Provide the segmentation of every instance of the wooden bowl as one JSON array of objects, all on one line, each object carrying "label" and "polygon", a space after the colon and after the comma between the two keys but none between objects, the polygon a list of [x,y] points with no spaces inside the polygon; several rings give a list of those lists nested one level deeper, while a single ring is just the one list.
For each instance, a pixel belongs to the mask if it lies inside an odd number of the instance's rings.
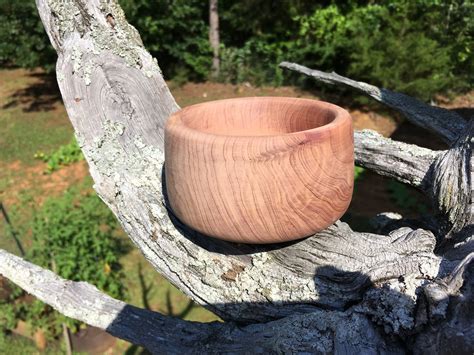
[{"label": "wooden bowl", "polygon": [[352,120],[348,112],[332,104],[315,100],[279,97],[251,97],[216,101],[189,106],[172,115],[167,122],[165,130],[165,174],[168,198],[172,210],[180,220],[197,231],[216,238],[243,243],[271,243],[295,240],[325,229],[344,214],[352,197],[354,169]]}]

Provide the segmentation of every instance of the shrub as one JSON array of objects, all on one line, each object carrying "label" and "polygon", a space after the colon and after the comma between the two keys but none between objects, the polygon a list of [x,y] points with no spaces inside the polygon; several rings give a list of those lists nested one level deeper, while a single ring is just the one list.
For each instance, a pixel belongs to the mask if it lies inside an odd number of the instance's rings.
[{"label": "shrub", "polygon": [[1,282],[2,290],[4,294],[0,299],[0,344],[5,340],[4,338],[7,330],[13,329],[17,326],[17,321],[18,311],[17,311],[14,303],[17,297],[18,297],[22,294],[22,290],[20,288],[11,286],[11,288],[5,280]]},{"label": "shrub", "polygon": [[0,66],[16,66],[28,68],[34,68],[40,66],[50,71],[53,70],[56,59],[56,54],[50,44],[39,17],[34,0],[20,1],[0,0]]},{"label": "shrub", "polygon": [[[471,1],[407,0],[385,0],[377,2],[343,1],[316,2],[283,0],[278,2],[267,0],[252,0],[238,1],[222,0],[219,7],[222,50],[222,69],[220,80],[227,82],[250,82],[260,84],[306,83],[308,80],[289,73],[284,76],[278,65],[281,60],[295,61],[305,65],[327,71],[331,70],[427,100],[437,93],[470,89],[474,80],[474,59],[472,54],[474,26],[474,6]],[[208,41],[208,3],[197,0],[119,0],[130,22],[138,29],[147,48],[158,59],[166,77],[180,82],[206,80],[210,73],[212,53]],[[0,0],[0,64],[27,67],[41,66],[52,68],[55,57],[38,17],[33,0],[17,2]]]},{"label": "shrub", "polygon": [[282,42],[270,43],[263,40],[258,40],[250,39],[242,48],[228,47],[222,46],[221,55],[220,81],[235,83],[240,83],[248,81],[256,85],[270,84],[279,86],[284,83],[283,71],[278,66],[279,63],[287,58],[286,54],[289,43]]},{"label": "shrub", "polygon": [[157,57],[165,75],[170,78],[178,76],[180,80],[206,80],[210,72],[212,57],[212,53],[208,39],[208,3],[197,0],[176,0],[172,1],[162,0],[155,1],[141,0],[119,0],[131,24],[135,26],[140,33],[145,46],[153,56]]},{"label": "shrub", "polygon": [[[122,274],[119,258],[124,249],[118,238],[114,236],[118,226],[116,219],[111,212],[95,194],[81,192],[77,188],[66,192],[62,197],[48,199],[40,209],[34,213],[32,228],[33,239],[31,247],[27,253],[27,259],[45,268],[52,269],[63,278],[75,281],[83,281],[91,283],[114,298],[124,298],[124,289],[121,282]],[[33,330],[40,328],[50,337],[60,336],[62,323],[66,323],[71,329],[76,330],[81,326],[80,322],[68,318],[55,312],[51,307],[38,300],[24,302],[25,292],[14,286],[14,292],[6,302],[0,302],[0,333],[6,329],[13,329],[18,319],[26,320]]]},{"label": "shrub", "polygon": [[117,222],[111,211],[104,204],[95,193],[85,193],[74,189],[66,192],[62,197],[47,200],[41,208],[35,215],[32,229],[33,235],[33,243],[29,253],[29,258],[37,264],[50,269],[54,266],[61,277],[75,281],[83,281],[90,282],[114,297],[121,297],[123,291],[120,281],[120,267],[118,256],[122,248],[118,239],[113,236],[114,231],[118,228]]},{"label": "shrub", "polygon": [[[473,45],[474,20],[473,7],[464,2],[449,5],[435,0],[420,0],[416,1],[399,0],[360,5],[356,2],[334,3],[327,6],[320,5],[310,12],[294,12],[287,24],[288,28],[298,28],[291,33],[280,27],[280,33],[252,33],[241,47],[225,47],[222,53],[222,64],[223,68],[221,80],[235,82],[249,81],[257,84],[268,83],[278,85],[285,83],[295,83],[294,76],[283,78],[277,63],[283,60],[294,61],[315,68],[339,73],[428,100],[438,93],[470,88],[474,79],[473,57],[470,52]],[[306,80],[297,80],[300,84]]]},{"label": "shrub", "polygon": [[47,155],[42,152],[35,153],[35,158],[43,161],[47,163],[47,168],[46,172],[50,173],[57,170],[62,166],[65,166],[70,164],[84,159],[82,152],[74,136],[71,141],[66,145],[60,146],[57,150],[52,153]]},{"label": "shrub", "polygon": [[450,59],[450,48],[441,46],[437,41],[429,37],[429,34],[422,31],[418,22],[410,20],[411,10],[409,6],[395,8],[377,5],[373,5],[354,10],[348,18],[347,34],[351,41],[351,47],[347,49],[349,61],[347,73],[355,78],[421,98],[427,101],[437,93],[444,91],[453,85],[453,64]]}]

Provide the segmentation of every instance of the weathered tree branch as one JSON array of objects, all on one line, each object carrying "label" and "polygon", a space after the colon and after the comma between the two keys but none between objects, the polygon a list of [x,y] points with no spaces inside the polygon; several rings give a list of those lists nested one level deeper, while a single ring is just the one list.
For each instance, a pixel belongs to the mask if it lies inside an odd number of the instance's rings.
[{"label": "weathered tree branch", "polygon": [[[163,127],[168,116],[178,108],[163,79],[157,63],[145,50],[135,29],[126,22],[123,12],[116,1],[82,1],[36,0],[47,33],[58,53],[57,76],[64,103],[87,161],[98,193],[113,211],[130,237],[156,269],[193,299],[216,313],[225,320],[241,324],[263,322],[240,328],[231,323],[218,326],[190,325],[189,339],[201,350],[210,344],[223,352],[225,344],[235,344],[235,351],[245,351],[251,342],[257,350],[323,352],[400,351],[400,347],[389,340],[392,335],[414,332],[432,320],[417,319],[416,310],[423,299],[419,293],[435,278],[453,269],[453,262],[433,253],[437,241],[431,232],[420,229],[400,228],[386,236],[354,232],[346,224],[338,222],[326,230],[302,241],[282,245],[258,246],[239,245],[210,239],[190,230],[175,219],[168,207],[162,183],[163,155]],[[380,173],[418,187],[439,201],[437,211],[447,227],[439,231],[438,240],[446,238],[445,231],[466,231],[469,226],[466,204],[457,210],[453,205],[472,200],[453,196],[453,192],[470,195],[472,188],[469,144],[474,129],[459,118],[410,98],[332,74],[319,76],[326,81],[343,83],[366,92],[378,100],[405,113],[409,119],[436,132],[454,145],[448,151],[438,152],[386,139],[367,131],[355,134],[356,162]],[[183,339],[190,323],[171,323],[155,315],[151,318],[133,308],[129,313],[118,310],[125,304],[110,299],[103,307],[112,307],[118,320],[110,325],[100,323],[113,333],[154,350],[167,344],[142,330],[141,315],[147,320],[147,326],[156,334],[164,334],[160,328],[164,325],[174,326]],[[136,322],[127,328],[121,320],[134,318]],[[385,337],[374,324],[379,324],[391,336]],[[457,250],[457,256],[469,251],[469,246]],[[103,310],[99,304],[93,313],[100,316]],[[97,289],[84,288],[98,298]],[[464,232],[461,242],[466,242],[469,236]],[[106,20],[114,17],[114,27]],[[42,286],[36,282],[31,291]],[[189,344],[185,338],[177,344]]]},{"label": "weathered tree branch", "polygon": [[368,84],[363,82],[359,82],[342,76],[335,73],[328,73],[308,68],[299,64],[287,62],[281,62],[280,67],[289,69],[312,77],[317,80],[330,84],[342,85],[348,87],[353,88],[394,109],[404,114],[407,119],[413,123],[421,127],[426,128],[440,135],[447,143],[451,143],[456,140],[465,128],[466,124],[462,117],[454,112],[438,107],[430,106],[423,103],[412,97]]},{"label": "weathered tree branch", "polygon": [[474,317],[474,308],[472,307],[474,298],[474,287],[473,266],[474,252],[472,252],[465,257],[445,279],[438,283],[430,285],[423,290],[426,298],[426,308],[418,308],[427,314],[423,315],[419,318],[429,318],[433,325],[424,329],[421,333],[416,336],[414,346],[414,354],[467,354],[472,353],[474,346],[473,342],[474,336],[474,326],[472,320]]},{"label": "weathered tree branch", "polygon": [[[289,316],[283,319],[257,325],[239,326],[233,323],[196,323],[165,316],[158,313],[138,308],[109,297],[90,284],[65,280],[53,273],[0,249],[0,273],[27,291],[65,315],[105,330],[113,335],[145,347],[152,352],[176,354],[184,352],[189,353],[278,353],[296,352],[352,354],[376,349],[379,353],[402,353],[403,349],[396,341],[383,339],[383,334],[372,325],[368,318],[393,317],[391,325],[399,331],[410,322],[406,314],[388,312],[383,314],[375,312],[365,314],[364,308],[359,305],[345,311],[315,310],[309,314]],[[430,317],[443,317],[446,313],[446,306],[451,295],[459,295],[464,280],[463,275],[473,259],[473,252],[459,263],[451,274],[437,283],[430,283],[425,289],[430,308]],[[461,331],[473,335],[474,327],[451,324],[444,330],[450,333]],[[417,350],[437,347],[442,350],[439,343],[425,342],[417,340]],[[396,300],[397,291],[386,291],[384,302]],[[457,301],[457,308],[466,309],[467,303],[462,301]],[[420,335],[420,339],[430,338],[431,329],[425,334]],[[463,338],[463,345],[468,348],[471,344]],[[364,302],[373,302],[370,295]],[[471,286],[467,292],[473,292]]]},{"label": "weathered tree branch", "polygon": [[[330,312],[316,309],[311,314],[290,316],[284,319],[256,326],[252,325],[241,327],[232,323],[199,323],[182,320],[132,306],[106,295],[88,283],[67,281],[48,270],[43,269],[20,258],[0,249],[0,273],[28,292],[67,316],[105,330],[115,336],[145,347],[154,353],[180,354],[185,353],[282,353],[292,352],[325,353],[341,350],[348,354],[362,351],[367,348],[375,348],[386,351],[401,351],[397,344],[384,341],[365,316],[346,312]],[[353,338],[361,333],[364,338]],[[286,332],[290,327],[292,332]]]},{"label": "weathered tree branch", "polygon": [[434,162],[436,158],[440,156],[443,152],[437,152],[411,144],[390,140],[371,130],[364,130],[354,132],[355,154],[355,158],[356,164],[370,169],[377,172],[378,174],[393,178],[401,182],[421,189],[425,191],[431,187],[431,166]]},{"label": "weathered tree branch", "polygon": [[474,220],[474,161],[473,157],[474,139],[474,117],[468,124],[466,128],[448,151],[438,157],[432,167],[433,175],[433,182],[431,186],[431,195],[437,210],[442,217],[441,232],[446,238],[450,238],[456,233],[461,231],[465,228],[471,228]]},{"label": "weathered tree branch", "polygon": [[[329,264],[343,271],[354,272],[349,259],[359,257],[360,250],[354,250],[342,265],[337,251],[347,238],[356,241],[362,250],[367,250],[374,241],[347,228],[341,234],[336,227],[309,239],[319,243],[325,239],[325,258],[308,253],[303,259],[291,251],[298,245],[260,247],[240,246],[211,240],[188,230],[170,215],[163,197],[160,178],[163,163],[162,142],[162,128],[169,113],[178,108],[164,83],[157,65],[140,45],[118,6],[114,2],[106,3],[91,1],[78,7],[58,5],[48,11],[44,4],[41,15],[48,33],[53,25],[59,57],[57,67],[60,87],[66,107],[91,170],[96,190],[118,217],[126,231],[156,269],[196,301],[212,310],[224,319],[251,322],[280,318],[292,313],[313,311],[315,305],[343,308],[347,303],[360,298],[360,289],[366,285],[360,282],[341,298],[326,297],[330,288],[319,290],[314,277],[315,268]],[[419,275],[421,269],[429,270],[431,277],[436,275],[438,262],[432,253],[433,245],[418,237],[416,253],[400,239],[400,254],[394,253],[390,242],[381,242],[378,251],[383,257],[377,261],[382,265],[392,262],[404,264]],[[303,265],[313,273],[300,274],[290,264]],[[112,29],[104,18],[109,14],[113,15],[116,25]],[[274,257],[277,253],[293,255],[292,259]],[[418,253],[425,253],[429,257],[417,259]],[[366,268],[376,267],[377,263],[371,263]]]}]

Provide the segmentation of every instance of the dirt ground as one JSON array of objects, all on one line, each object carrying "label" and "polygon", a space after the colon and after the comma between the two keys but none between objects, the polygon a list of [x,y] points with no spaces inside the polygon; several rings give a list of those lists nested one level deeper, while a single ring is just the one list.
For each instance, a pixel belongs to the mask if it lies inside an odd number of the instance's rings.
[{"label": "dirt ground", "polygon": [[11,163],[1,165],[1,170],[5,169],[2,174],[8,180],[4,183],[8,184],[9,188],[4,191],[0,190],[0,195],[4,204],[8,205],[12,205],[20,202],[20,197],[21,193],[27,191],[36,196],[35,201],[40,205],[47,197],[57,196],[64,192],[69,187],[78,184],[83,181],[85,177],[89,175],[88,167],[86,161],[81,161],[71,165],[62,167],[62,168],[50,174],[46,173],[44,163],[39,163],[31,166],[23,163],[18,160]]}]

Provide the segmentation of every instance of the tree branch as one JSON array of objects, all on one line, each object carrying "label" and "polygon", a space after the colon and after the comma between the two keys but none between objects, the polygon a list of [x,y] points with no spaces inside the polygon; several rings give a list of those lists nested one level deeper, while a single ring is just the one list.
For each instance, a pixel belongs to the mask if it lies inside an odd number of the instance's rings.
[{"label": "tree branch", "polygon": [[316,310],[312,314],[291,316],[282,320],[256,325],[240,327],[232,323],[196,323],[162,315],[158,313],[138,308],[112,298],[99,291],[96,287],[84,282],[74,282],[63,279],[51,272],[0,249],[0,274],[9,279],[28,292],[51,306],[62,314],[102,329],[117,337],[145,347],[153,353],[167,353],[171,354],[190,353],[194,354],[209,353],[239,353],[310,352],[327,353],[343,349],[349,353],[360,352],[364,349],[400,350],[396,344],[386,343],[364,315]]},{"label": "tree branch", "polygon": [[431,166],[435,160],[443,152],[437,152],[414,145],[395,141],[388,139],[373,131],[370,130],[354,131],[354,136],[355,158],[356,164],[370,169],[377,172],[378,174],[393,178],[403,183],[408,184],[426,191],[431,185]]},{"label": "tree branch", "polygon": [[[373,298],[374,293],[368,294],[362,306],[356,306],[344,311],[314,309],[314,313],[292,315],[280,320],[247,326],[239,326],[233,323],[200,323],[185,321],[129,305],[106,295],[90,284],[65,280],[51,272],[0,249],[0,274],[9,279],[28,292],[51,306],[62,314],[102,329],[117,337],[145,347],[154,353],[218,353],[271,353],[278,352],[339,353],[350,354],[376,350],[383,353],[403,353],[401,345],[383,338],[382,333],[374,327],[369,318],[388,321],[396,332],[411,322],[406,312],[413,311],[414,306],[410,307],[409,299],[405,299],[409,309],[403,311],[399,309],[383,313],[369,305],[378,300]],[[431,283],[424,289],[430,302],[431,316],[446,314],[446,305],[450,296],[458,293],[465,279],[470,280],[463,275],[474,257],[472,252],[454,268],[452,273],[438,283]],[[378,302],[392,302],[404,296],[390,289],[377,289],[375,296],[384,296]],[[443,323],[443,330],[450,333],[454,331],[473,332],[473,326]],[[438,339],[427,342],[417,341],[416,346],[423,349],[428,344],[439,345]],[[456,301],[456,308],[462,310],[466,308],[466,301]],[[419,338],[425,339],[433,336],[432,327]],[[472,346],[472,337],[463,339],[465,346]],[[435,306],[438,313],[434,313]]]},{"label": "tree branch", "polygon": [[474,346],[474,324],[472,320],[474,316],[474,309],[472,306],[474,298],[474,277],[473,266],[474,252],[471,252],[459,263],[449,275],[439,282],[428,286],[424,290],[427,306],[427,308],[419,307],[428,314],[422,318],[428,318],[433,325],[426,328],[415,337],[414,348],[414,354],[464,354],[472,353]]},{"label": "tree branch", "polygon": [[342,85],[348,87],[353,88],[394,109],[404,114],[407,119],[413,123],[421,127],[426,128],[437,134],[448,143],[455,141],[463,131],[466,125],[462,117],[454,112],[441,108],[427,105],[412,97],[368,84],[363,82],[360,82],[344,77],[333,72],[329,73],[311,69],[295,63],[285,62],[281,62],[280,67],[292,70],[312,77],[317,80],[330,84]]},{"label": "tree branch", "polygon": [[[395,178],[400,181],[420,188],[429,194],[434,204],[440,220],[438,235],[443,239],[448,239],[465,228],[470,228],[474,219],[474,207],[473,196],[474,185],[471,174],[474,170],[472,154],[474,131],[474,118],[467,122],[454,112],[444,109],[427,105],[411,97],[350,79],[334,73],[327,73],[302,66],[294,63],[282,62],[281,67],[293,70],[330,84],[344,85],[358,90],[380,102],[401,112],[412,122],[437,133],[451,145],[450,149],[443,152],[435,153],[417,146],[392,142],[389,144],[380,138],[381,144],[372,142],[364,147],[364,140],[359,137],[360,133],[355,133],[356,143],[356,161],[363,166],[371,168],[377,173]],[[377,159],[383,155],[376,155],[370,159],[370,152],[373,148],[377,151],[380,145],[385,146],[383,159]],[[410,165],[410,157],[413,153],[413,159]]]},{"label": "tree branch", "polygon": [[454,143],[450,149],[436,159],[432,167],[433,175],[433,182],[430,189],[430,194],[435,204],[437,210],[442,218],[442,224],[439,232],[448,239],[465,228],[471,228],[474,220],[474,157],[473,153],[474,143],[474,119],[471,119],[463,132]]}]

